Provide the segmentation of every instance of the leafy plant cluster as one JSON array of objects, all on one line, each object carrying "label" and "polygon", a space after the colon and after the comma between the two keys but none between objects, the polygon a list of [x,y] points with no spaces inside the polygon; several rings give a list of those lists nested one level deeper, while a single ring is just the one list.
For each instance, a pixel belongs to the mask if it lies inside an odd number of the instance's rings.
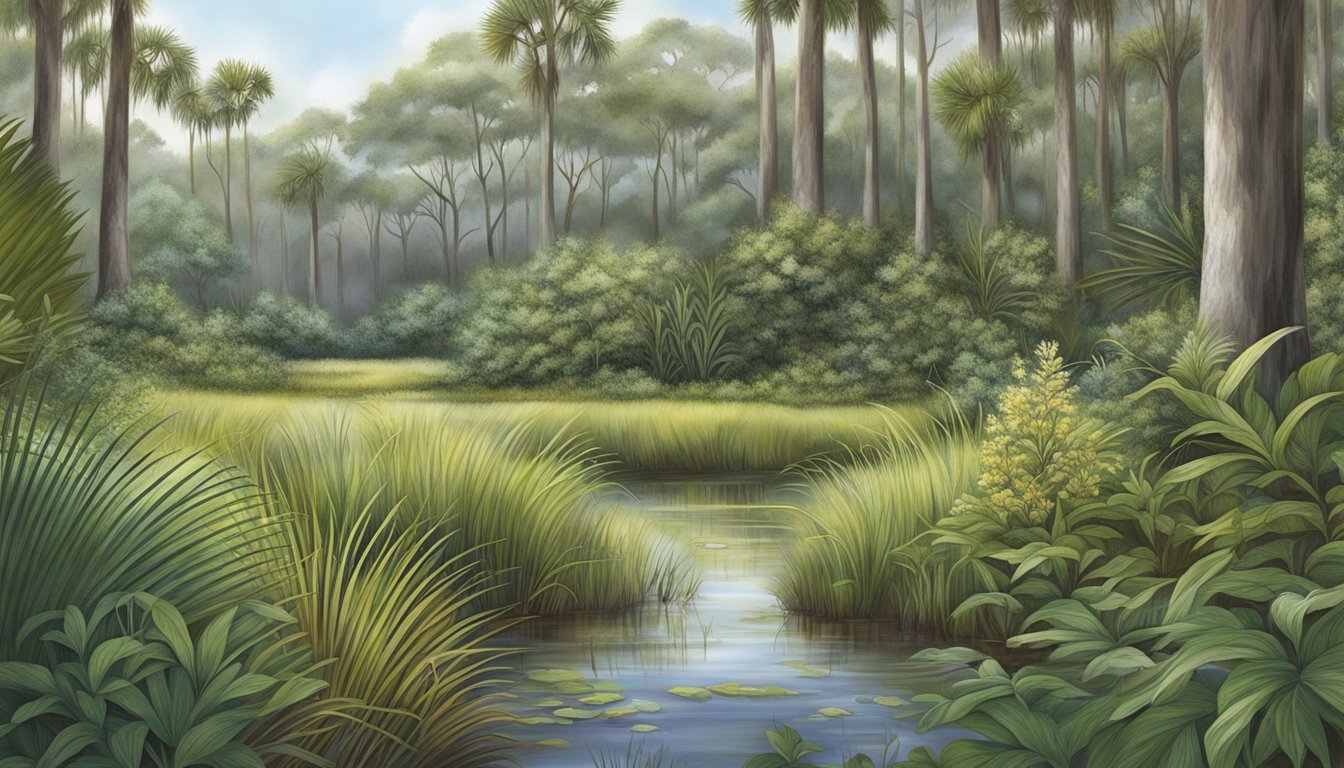
[{"label": "leafy plant cluster", "polygon": [[[1309,363],[1268,398],[1256,389],[1257,362],[1292,329],[1265,339],[1239,355],[1208,334],[1191,335],[1165,374],[1136,395],[1140,400],[1164,394],[1181,404],[1184,421],[1169,450],[1122,471],[1098,461],[1096,493],[1048,495],[1045,515],[966,514],[1015,486],[1011,473],[986,472],[977,495],[929,534],[939,546],[953,547],[981,585],[956,611],[981,615],[998,626],[1009,648],[1048,654],[1048,661],[1018,668],[966,649],[928,652],[928,661],[973,665],[976,675],[920,700],[928,706],[921,729],[957,724],[982,736],[952,743],[941,755],[916,749],[907,766],[1180,766],[1336,765],[1344,754],[1344,713],[1337,693],[1344,682],[1344,585],[1344,491],[1337,459],[1344,444],[1344,359],[1329,353]],[[982,462],[1013,456],[1038,480],[1054,474],[1033,458],[1034,440],[1006,447],[991,436],[982,450]],[[1032,388],[1041,404],[1058,396],[1047,353]],[[1027,437],[1043,431],[1020,423],[1010,434]],[[1066,474],[1075,480],[1093,476],[1094,471],[1075,467]],[[1010,390],[1004,401],[1024,397]]]}]

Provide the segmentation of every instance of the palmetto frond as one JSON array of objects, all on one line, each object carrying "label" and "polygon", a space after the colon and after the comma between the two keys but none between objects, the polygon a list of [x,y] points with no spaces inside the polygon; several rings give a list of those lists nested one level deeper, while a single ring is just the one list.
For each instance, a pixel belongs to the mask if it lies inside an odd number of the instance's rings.
[{"label": "palmetto frond", "polygon": [[258,65],[235,59],[225,59],[218,64],[204,88],[205,98],[220,115],[223,121],[233,126],[245,125],[258,112],[262,104],[275,96],[274,79],[268,70]]},{"label": "palmetto frond", "polygon": [[67,43],[63,63],[67,72],[80,78],[82,95],[87,97],[97,90],[105,80],[110,58],[110,32],[105,28],[98,27],[86,29],[78,34]]},{"label": "palmetto frond", "polygon": [[332,160],[330,147],[322,147],[311,143],[282,158],[277,171],[276,197],[287,205],[296,206],[314,197],[320,198],[324,196],[332,174]]},{"label": "palmetto frond", "polygon": [[595,64],[607,60],[616,52],[616,42],[610,28],[620,7],[620,0],[498,0],[482,23],[483,48],[486,54],[500,63],[511,64],[519,69],[523,88],[536,100],[553,95],[558,91],[559,83],[555,75],[561,66],[580,61]]},{"label": "palmetto frond", "polygon": [[1022,100],[1022,85],[1015,70],[1008,66],[996,68],[985,63],[976,51],[968,50],[935,77],[933,90],[938,102],[936,117],[947,129],[965,155],[969,155],[979,151],[994,126],[1011,124]]},{"label": "palmetto frond", "polygon": [[135,36],[135,57],[132,69],[132,91],[138,98],[147,99],[159,109],[169,108],[174,94],[196,81],[198,74],[197,56],[194,49],[184,43],[174,30],[159,26],[137,28]]}]

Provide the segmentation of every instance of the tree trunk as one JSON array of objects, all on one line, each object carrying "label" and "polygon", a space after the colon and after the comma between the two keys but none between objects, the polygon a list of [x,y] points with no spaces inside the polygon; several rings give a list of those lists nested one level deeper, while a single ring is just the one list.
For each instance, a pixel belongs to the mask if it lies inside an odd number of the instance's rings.
[{"label": "tree trunk", "polygon": [[[1201,290],[1201,317],[1212,329],[1226,335],[1243,348],[1282,328],[1307,325],[1304,280],[1303,95],[1305,16],[1303,0],[1252,3],[1241,0],[1209,0],[1205,54],[1205,246]],[[1276,346],[1264,360],[1260,382],[1263,393],[1276,393],[1285,376],[1307,361],[1310,353],[1308,334],[1298,332]]]},{"label": "tree trunk", "polygon": [[1181,211],[1181,189],[1179,112],[1180,76],[1178,72],[1170,77],[1164,91],[1163,132],[1163,188],[1165,201],[1177,212]]},{"label": "tree trunk", "polygon": [[452,244],[449,250],[450,287],[456,287],[460,281],[460,245],[462,241],[461,230],[461,217],[460,208],[455,206],[452,210]]},{"label": "tree trunk", "polygon": [[929,72],[930,62],[924,12],[926,0],[914,0],[915,20],[917,31],[918,72],[916,93],[917,151],[916,197],[916,221],[915,228],[916,246],[918,254],[926,257],[933,253],[933,219],[934,211],[932,169],[929,88]]},{"label": "tree trunk", "polygon": [[224,215],[226,232],[230,243],[234,242],[234,236],[231,201],[232,191],[232,128],[231,123],[226,122],[225,128],[226,138],[226,149],[224,191]]},{"label": "tree trunk", "polygon": [[253,293],[254,297],[260,290],[260,263],[258,251],[258,240],[254,214],[249,128],[248,123],[243,123],[245,178],[245,203],[248,222],[249,251],[252,267]]},{"label": "tree trunk", "polygon": [[898,101],[897,108],[897,119],[898,125],[896,155],[896,188],[895,203],[898,212],[904,212],[905,201],[907,104],[906,81],[906,34],[905,30],[906,0],[898,0],[896,16]]},{"label": "tree trunk", "polygon": [[[556,239],[555,168],[555,115],[556,103],[555,92],[547,86],[542,98],[542,125],[541,129],[542,157],[540,203],[539,247],[544,250],[554,245]],[[548,84],[554,84],[559,77],[554,58],[555,52],[551,50],[548,57]]]},{"label": "tree trunk", "polygon": [[337,313],[338,317],[344,315],[345,309],[345,282],[344,267],[343,236],[339,229],[335,237],[337,245],[336,262],[337,300]]},{"label": "tree trunk", "polygon": [[1074,0],[1054,0],[1055,42],[1055,100],[1057,203],[1056,253],[1059,276],[1071,287],[1083,277],[1081,243],[1078,159],[1076,128],[1076,92],[1074,62],[1073,20]]},{"label": "tree trunk", "polygon": [[283,298],[289,298],[290,294],[289,274],[290,264],[290,243],[287,232],[287,223],[288,213],[282,206],[279,219],[280,223],[281,251],[281,289]]},{"label": "tree trunk", "polygon": [[[481,188],[484,214],[484,225],[482,232],[486,245],[488,262],[493,265],[496,260],[494,234],[494,218],[489,187],[490,171],[486,168],[484,159],[485,153],[485,130],[482,126],[481,118],[473,105],[472,116],[476,139],[476,158],[474,170]],[[447,161],[445,160],[445,173]]]},{"label": "tree trunk", "polygon": [[61,111],[64,0],[32,0],[31,12],[33,33],[36,45],[34,91],[34,109],[31,130],[32,150],[36,156],[44,157],[55,172],[60,173]]},{"label": "tree trunk", "polygon": [[858,25],[858,62],[863,84],[867,138],[865,154],[863,206],[865,225],[874,228],[879,227],[881,215],[880,190],[880,144],[877,81],[874,57],[874,33],[862,20]]},{"label": "tree trunk", "polygon": [[317,307],[319,303],[320,277],[320,230],[317,187],[311,186],[309,193],[310,222],[311,230],[309,285],[309,307]]},{"label": "tree trunk", "polygon": [[1101,230],[1109,232],[1112,228],[1112,213],[1114,205],[1114,180],[1111,138],[1112,52],[1113,23],[1106,19],[1102,19],[1099,40],[1101,46],[1098,85],[1097,136],[1097,172]]},{"label": "tree trunk", "polygon": [[[981,231],[986,237],[999,229],[1002,204],[1000,180],[1002,169],[1001,149],[1004,141],[1002,126],[996,123],[990,126],[986,138],[983,157]],[[982,60],[990,67],[997,68],[1001,66],[1002,52],[999,0],[977,0],[977,20],[979,49]]]},{"label": "tree trunk", "polygon": [[[532,184],[531,175],[531,167],[524,163],[524,193],[523,197],[524,203],[525,238],[524,249],[525,255],[530,256],[532,247],[532,229],[531,188]],[[569,225],[567,224],[567,235]]]},{"label": "tree trunk", "polygon": [[1318,116],[1317,123],[1318,141],[1327,145],[1333,142],[1333,106],[1334,102],[1333,81],[1333,0],[1317,0],[1317,38],[1318,47],[1317,108]]},{"label": "tree trunk", "polygon": [[131,285],[131,271],[128,214],[130,91],[134,33],[134,13],[131,0],[113,0],[112,9],[110,62],[109,67],[100,227],[98,298]]},{"label": "tree trunk", "polygon": [[1016,215],[1016,211],[1013,164],[1013,149],[1012,142],[1005,141],[1002,150],[1002,174],[1003,196],[1003,214],[1010,219]]},{"label": "tree trunk", "polygon": [[759,167],[757,205],[758,222],[763,224],[768,221],[772,204],[778,192],[779,155],[778,138],[777,81],[773,26],[772,20],[766,15],[756,20],[756,56],[759,117],[760,122],[759,151]]},{"label": "tree trunk", "polygon": [[1130,171],[1127,113],[1128,101],[1127,77],[1122,75],[1118,82],[1118,92],[1116,102],[1116,116],[1120,134],[1121,154],[1121,173],[1127,175]]},{"label": "tree trunk", "polygon": [[803,211],[818,213],[824,211],[824,82],[825,36],[824,0],[801,0],[798,14],[799,48],[793,151],[793,180],[794,202]]},{"label": "tree trunk", "polygon": [[653,172],[652,193],[652,214],[653,240],[658,241],[661,235],[660,230],[660,202],[659,189],[662,175],[663,155],[663,147],[660,142],[657,158],[657,163]]},{"label": "tree trunk", "polygon": [[189,132],[189,169],[190,191],[191,195],[195,197],[197,193],[195,148],[196,144],[196,133],[194,129]]}]

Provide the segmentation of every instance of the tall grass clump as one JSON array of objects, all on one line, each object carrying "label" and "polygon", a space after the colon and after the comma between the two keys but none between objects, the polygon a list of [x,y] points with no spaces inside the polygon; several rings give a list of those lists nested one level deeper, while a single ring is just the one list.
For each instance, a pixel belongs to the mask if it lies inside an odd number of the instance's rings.
[{"label": "tall grass clump", "polygon": [[[169,403],[182,408],[172,427],[187,445],[220,445],[230,459],[267,481],[271,490],[292,506],[345,522],[367,514],[378,524],[393,518],[398,533],[428,527],[443,544],[441,560],[472,554],[484,588],[474,605],[483,610],[506,608],[526,616],[613,610],[637,604],[652,595],[684,600],[691,595],[658,595],[666,571],[677,563],[658,542],[650,525],[613,507],[600,461],[569,438],[537,437],[546,432],[525,422],[504,426],[414,404],[297,403],[293,401],[225,398]],[[385,492],[371,498],[374,488]]]},{"label": "tall grass clump", "polygon": [[952,563],[919,540],[951,510],[956,499],[975,487],[978,470],[976,429],[959,419],[932,427],[912,424],[888,411],[887,428],[877,448],[855,453],[847,467],[828,461],[809,467],[805,501],[799,509],[801,538],[785,552],[785,566],[777,587],[780,599],[791,612],[839,620],[895,620],[911,631],[947,632],[950,628],[946,618],[974,587],[969,579],[953,573]]}]

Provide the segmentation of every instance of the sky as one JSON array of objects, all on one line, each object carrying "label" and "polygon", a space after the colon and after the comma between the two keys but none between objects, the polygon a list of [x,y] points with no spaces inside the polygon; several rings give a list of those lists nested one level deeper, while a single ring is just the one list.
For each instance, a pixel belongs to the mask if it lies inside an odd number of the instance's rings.
[{"label": "sky", "polygon": [[[154,0],[148,21],[174,28],[198,51],[203,71],[208,71],[221,58],[241,58],[265,65],[276,75],[278,97],[259,114],[256,127],[263,131],[281,125],[310,106],[345,109],[360,99],[371,83],[388,78],[397,68],[417,62],[430,42],[450,32],[476,29],[491,4],[484,0]],[[674,15],[698,23],[716,23],[747,37],[748,32],[734,16],[735,0],[624,0],[614,29],[620,38],[635,35],[648,21]],[[143,109],[137,114],[175,145],[185,142],[171,121]]]}]

